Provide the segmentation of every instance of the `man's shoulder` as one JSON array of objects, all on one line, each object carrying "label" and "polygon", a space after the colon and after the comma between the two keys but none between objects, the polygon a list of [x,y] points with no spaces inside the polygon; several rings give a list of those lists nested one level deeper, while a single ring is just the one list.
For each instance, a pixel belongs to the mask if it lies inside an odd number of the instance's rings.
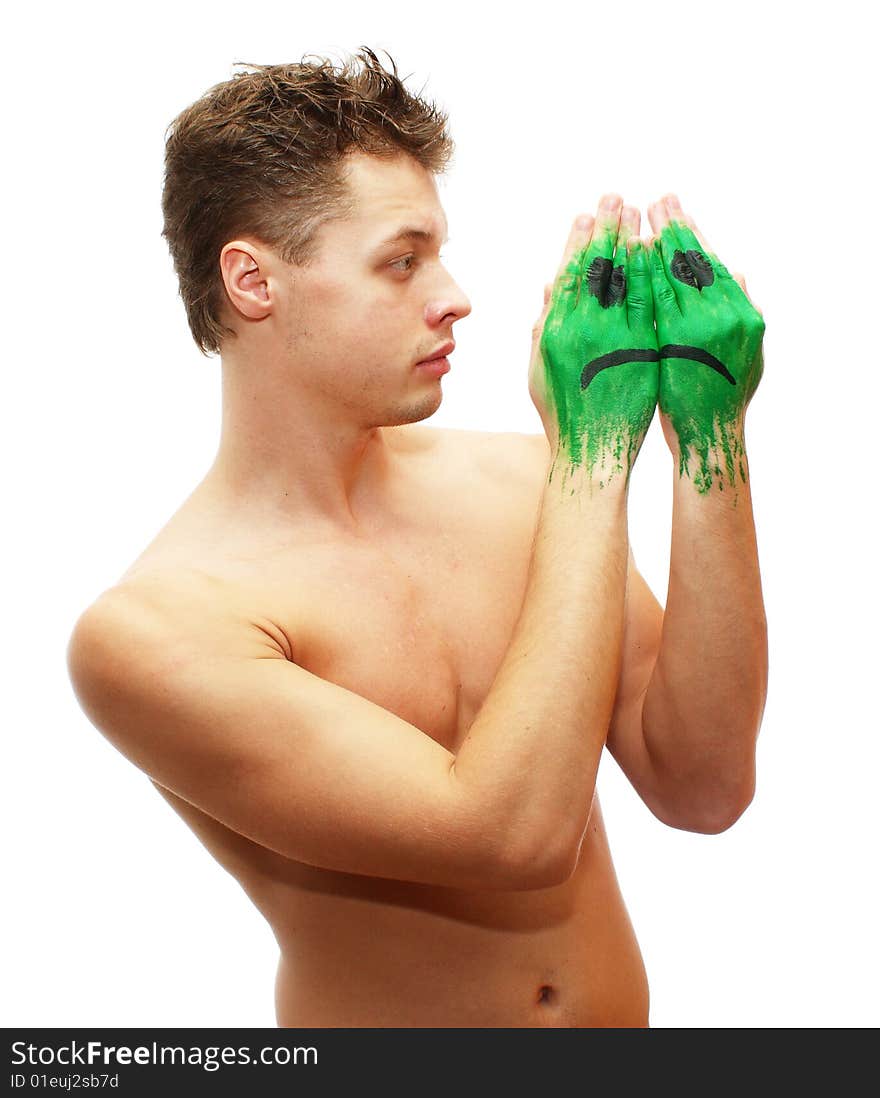
[{"label": "man's shoulder", "polygon": [[133,656],[139,665],[179,664],[211,651],[243,655],[268,655],[290,658],[283,633],[271,622],[249,613],[247,604],[239,597],[233,585],[200,569],[179,567],[151,570],[122,580],[101,592],[77,619],[68,643],[68,661],[72,674],[75,667],[98,669],[100,681],[111,681],[115,674],[130,675]]},{"label": "man's shoulder", "polygon": [[104,627],[108,629],[127,622],[135,623],[144,631],[159,635],[164,627],[173,622],[202,626],[209,615],[218,611],[223,604],[224,585],[220,579],[196,568],[180,567],[159,567],[126,574],[99,594],[80,615],[77,626],[87,623],[94,628]]}]

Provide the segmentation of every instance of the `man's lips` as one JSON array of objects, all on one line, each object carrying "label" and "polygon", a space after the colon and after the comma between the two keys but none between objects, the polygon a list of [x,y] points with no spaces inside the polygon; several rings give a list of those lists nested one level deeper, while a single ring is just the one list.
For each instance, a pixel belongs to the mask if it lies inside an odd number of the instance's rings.
[{"label": "man's lips", "polygon": [[658,350],[650,349],[623,349],[607,353],[592,360],[584,367],[581,377],[581,388],[585,389],[599,372],[607,368],[631,362],[658,362],[663,359],[676,358],[695,361],[710,367],[732,384],[736,386],[736,379],[717,358],[703,349],[686,345],[668,344]]},{"label": "man's lips", "polygon": [[452,352],[456,346],[454,341],[449,341],[439,347],[427,357],[419,361],[417,365],[442,359]]}]

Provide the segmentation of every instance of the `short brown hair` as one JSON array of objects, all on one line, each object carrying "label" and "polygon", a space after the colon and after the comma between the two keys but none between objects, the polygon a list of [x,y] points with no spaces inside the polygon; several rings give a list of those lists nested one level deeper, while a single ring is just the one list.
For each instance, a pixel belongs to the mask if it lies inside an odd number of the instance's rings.
[{"label": "short brown hair", "polygon": [[162,202],[164,229],[193,338],[203,354],[218,352],[224,338],[235,333],[219,319],[224,292],[218,261],[223,245],[238,236],[253,236],[276,251],[284,262],[304,265],[312,258],[317,230],[329,217],[344,215],[346,191],[340,162],[346,153],[357,150],[382,157],[407,154],[435,174],[447,168],[453,149],[444,112],[406,89],[389,54],[392,71],[385,70],[372,50],[366,46],[337,69],[327,57],[280,65],[245,65],[249,70],[213,87],[176,117],[166,132],[165,175]]}]

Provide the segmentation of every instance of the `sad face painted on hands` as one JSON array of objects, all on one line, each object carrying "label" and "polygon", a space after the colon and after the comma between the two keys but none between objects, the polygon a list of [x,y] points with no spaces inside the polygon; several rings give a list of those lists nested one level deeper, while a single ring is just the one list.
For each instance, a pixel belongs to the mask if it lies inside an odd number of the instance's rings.
[{"label": "sad face painted on hands", "polygon": [[704,244],[672,195],[651,207],[651,223],[658,235],[647,250],[609,213],[599,214],[587,245],[577,251],[558,279],[540,345],[547,386],[559,418],[560,439],[571,464],[607,468],[607,454],[613,455],[612,470],[630,470],[653,414],[652,392],[658,391],[664,432],[678,459],[680,476],[688,477],[701,494],[747,478],[742,434],[744,413],[762,375],[763,320],[738,283]]}]

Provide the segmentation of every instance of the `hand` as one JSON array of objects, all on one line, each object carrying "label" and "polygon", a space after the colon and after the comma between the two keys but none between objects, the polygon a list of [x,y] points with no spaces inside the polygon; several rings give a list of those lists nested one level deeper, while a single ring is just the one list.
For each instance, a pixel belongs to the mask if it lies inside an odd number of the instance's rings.
[{"label": "hand", "polygon": [[551,293],[545,292],[545,309],[534,330],[529,389],[555,452],[570,467],[581,467],[602,487],[617,473],[624,472],[626,481],[654,414],[659,388],[659,356],[654,324],[648,255],[638,236],[640,220],[638,210],[624,205],[618,195],[603,197],[596,218],[582,217],[575,222]]},{"label": "hand", "polygon": [[741,279],[735,279],[715,256],[673,194],[649,206],[649,220],[657,237],[649,244],[657,332],[661,355],[659,404],[664,435],[679,464],[679,476],[688,476],[702,494],[708,492],[715,482],[723,490],[725,480],[735,488],[738,473],[744,483],[747,479],[743,438],[745,412],[763,373],[762,341],[765,325],[760,312],[752,305]]}]

